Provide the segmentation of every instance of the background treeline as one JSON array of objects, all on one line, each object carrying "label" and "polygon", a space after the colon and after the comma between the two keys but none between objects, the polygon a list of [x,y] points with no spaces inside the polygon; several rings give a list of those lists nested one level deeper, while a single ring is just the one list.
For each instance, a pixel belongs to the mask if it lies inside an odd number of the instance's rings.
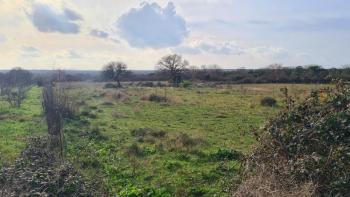
[{"label": "background treeline", "polygon": [[[350,81],[350,66],[345,66],[341,68],[336,68],[326,69],[319,65],[315,65],[292,67],[285,67],[276,64],[263,69],[234,69],[230,70],[222,69],[215,65],[203,66],[199,68],[194,66],[184,69],[181,75],[181,80],[204,82],[221,82],[238,84],[247,83],[328,83],[335,79],[341,79],[345,81]],[[160,70],[146,71],[137,71],[127,70],[120,77],[120,81],[168,81],[171,77],[168,72],[158,69]],[[78,81],[106,81],[106,78],[102,75],[100,71],[80,71],[64,71],[63,80],[71,82]],[[36,71],[32,71],[33,75],[33,83],[37,83],[39,86],[44,84],[57,74],[57,71],[41,71],[40,73],[36,73]],[[0,72],[0,82],[4,80],[5,74]]]},{"label": "background treeline", "polygon": [[[193,67],[185,70],[183,74],[183,80],[210,82],[244,83],[327,83],[332,81],[332,79],[342,79],[346,81],[350,81],[350,67],[326,69],[318,65],[306,66],[299,66],[294,68],[278,66],[273,65],[267,68],[259,69],[245,69],[225,70],[215,66],[204,66],[200,68]],[[160,71],[147,74],[132,74],[128,76],[124,76],[121,80],[138,81],[161,81],[166,80],[169,78],[166,73]]]}]

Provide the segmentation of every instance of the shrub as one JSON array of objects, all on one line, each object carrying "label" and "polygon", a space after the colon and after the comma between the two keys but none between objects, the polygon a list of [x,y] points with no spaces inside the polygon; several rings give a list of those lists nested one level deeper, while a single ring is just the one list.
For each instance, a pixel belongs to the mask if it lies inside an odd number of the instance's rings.
[{"label": "shrub", "polygon": [[59,161],[52,152],[47,149],[48,144],[46,138],[33,138],[27,148],[22,152],[20,157],[13,166],[6,168],[5,167],[0,170],[0,192],[1,196],[82,196],[92,196],[92,187],[84,181],[83,177],[75,170],[73,166],[68,163]]},{"label": "shrub", "polygon": [[289,103],[287,108],[265,126],[262,132],[264,134],[258,137],[260,144],[257,148],[249,163],[254,164],[256,169],[265,169],[281,177],[286,180],[288,179],[295,180],[296,185],[303,185],[306,183],[311,182],[316,185],[316,195],[333,196],[346,196],[350,191],[350,134],[349,130],[350,122],[350,89],[340,82],[335,89],[325,89],[313,92],[305,101],[297,105]]},{"label": "shrub", "polygon": [[140,157],[144,156],[144,153],[142,149],[135,143],[133,144],[126,148],[126,149],[125,153],[129,156]]},{"label": "shrub", "polygon": [[148,98],[149,101],[156,102],[167,102],[168,98],[167,100],[167,97],[154,94],[151,94]]},{"label": "shrub", "polygon": [[148,129],[144,128],[138,128],[136,129],[135,129],[131,131],[131,135],[135,137],[143,137],[148,133]]},{"label": "shrub", "polygon": [[193,138],[188,135],[189,134],[182,133],[177,137],[179,138],[177,138],[180,143],[185,147],[193,147],[203,142],[203,140],[199,138]]},{"label": "shrub", "polygon": [[180,147],[176,147],[179,148],[184,148],[188,151],[192,150],[193,152],[193,148],[194,148],[199,145],[203,143],[204,142],[203,139],[199,138],[194,138],[185,133],[180,133],[177,137],[175,141],[175,144]]},{"label": "shrub", "polygon": [[274,98],[270,97],[266,97],[262,98],[260,102],[262,106],[265,106],[272,107],[276,106],[277,102]]},{"label": "shrub", "polygon": [[212,159],[217,161],[232,160],[241,160],[243,158],[243,154],[240,152],[235,150],[229,149],[220,149],[216,152],[211,154],[210,157]]},{"label": "shrub", "polygon": [[151,132],[150,130],[150,135],[156,138],[164,138],[166,136],[166,132],[162,130],[157,131],[153,130]]},{"label": "shrub", "polygon": [[156,138],[163,138],[166,136],[166,132],[161,130],[156,130],[145,128],[138,128],[136,129],[135,129],[130,132],[132,136],[136,137],[138,142],[144,143],[142,142],[144,142],[148,143],[153,144],[156,142]]}]

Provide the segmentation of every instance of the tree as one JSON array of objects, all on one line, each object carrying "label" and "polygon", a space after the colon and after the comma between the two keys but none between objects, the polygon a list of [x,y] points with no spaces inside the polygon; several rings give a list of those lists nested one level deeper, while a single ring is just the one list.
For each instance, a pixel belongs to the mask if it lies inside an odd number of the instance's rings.
[{"label": "tree", "polygon": [[120,80],[121,76],[127,73],[127,66],[125,63],[121,62],[111,62],[104,66],[102,73],[102,77],[106,80],[109,80],[116,81],[118,85],[118,87],[121,87]]},{"label": "tree", "polygon": [[2,85],[2,95],[4,95],[6,100],[13,106],[20,107],[21,104],[23,100],[28,89],[32,83],[32,74],[28,71],[21,68],[14,68],[11,70],[3,76]]},{"label": "tree", "polygon": [[171,81],[174,87],[178,87],[182,79],[182,75],[184,71],[189,64],[187,60],[183,60],[181,56],[176,54],[172,54],[174,55],[168,55],[163,57],[158,63],[159,68],[157,68],[161,71],[168,73],[171,79]]}]

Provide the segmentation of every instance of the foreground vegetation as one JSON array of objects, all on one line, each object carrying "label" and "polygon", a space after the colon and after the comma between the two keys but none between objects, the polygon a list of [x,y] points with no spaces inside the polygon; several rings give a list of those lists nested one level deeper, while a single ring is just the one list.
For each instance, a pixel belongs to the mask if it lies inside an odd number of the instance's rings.
[{"label": "foreground vegetation", "polygon": [[33,136],[42,135],[45,130],[45,125],[43,121],[42,113],[41,108],[41,88],[34,87],[27,93],[27,97],[22,104],[20,108],[13,107],[6,101],[0,101],[0,166],[3,164],[7,164],[13,162],[15,158],[19,155],[20,151],[25,147],[27,140],[27,136]]},{"label": "foreground vegetation", "polygon": [[[324,85],[282,85],[278,84],[270,85],[263,84],[257,85],[222,85],[210,87],[206,85],[184,88],[152,88],[136,86],[132,84],[123,84],[125,88],[116,89],[104,88],[106,84],[98,83],[75,83],[63,85],[79,110],[75,116],[66,119],[64,124],[65,142],[65,151],[64,158],[86,177],[94,181],[96,188],[92,190],[98,196],[107,192],[111,195],[116,194],[123,196],[223,196],[227,195],[239,185],[242,175],[242,159],[252,152],[252,147],[256,142],[255,137],[250,131],[262,126],[264,122],[279,112],[283,107],[283,96],[280,92],[281,88],[287,86],[294,98],[301,100],[313,89],[318,88]],[[2,114],[18,113],[16,117],[27,116],[28,120],[34,119],[39,121],[31,124],[25,121],[14,121],[6,127],[8,132],[2,132],[2,139],[13,139],[12,143],[2,143],[2,157],[6,163],[11,163],[25,145],[25,138],[34,134],[42,135],[45,125],[41,120],[41,89],[34,87],[29,91],[28,96],[20,109],[2,107]],[[262,106],[261,101],[268,96],[277,99],[277,104],[272,106]],[[3,120],[10,121],[10,116],[5,115]],[[17,131],[14,127],[21,127],[22,131]],[[37,128],[35,132],[29,128]],[[26,105],[30,103],[30,108]]]},{"label": "foreground vegetation", "polygon": [[235,196],[348,196],[350,192],[350,106],[350,89],[340,82],[334,89],[321,89],[313,92],[305,101],[300,104],[294,104],[293,99],[286,97],[286,102],[288,107],[272,120],[268,122],[262,130],[263,132],[259,137],[259,144],[253,154],[248,161],[249,177],[240,187]]}]

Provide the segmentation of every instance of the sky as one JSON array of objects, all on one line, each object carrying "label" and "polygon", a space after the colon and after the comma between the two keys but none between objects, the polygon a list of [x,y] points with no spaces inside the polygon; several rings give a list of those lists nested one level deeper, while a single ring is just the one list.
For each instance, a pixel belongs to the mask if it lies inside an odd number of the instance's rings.
[{"label": "sky", "polygon": [[149,1],[129,0],[0,0],[0,69],[8,69],[14,67],[21,67],[27,69],[58,69],[99,70],[107,63],[111,61],[121,61],[126,63],[129,69],[140,70],[154,69],[160,58],[166,55],[176,53],[181,55],[193,65],[197,66],[218,64],[221,68],[231,69],[240,68],[261,68],[276,63],[286,66],[294,66],[316,64],[326,67],[339,67],[350,64],[350,0],[174,0],[170,1],[158,0]]}]

